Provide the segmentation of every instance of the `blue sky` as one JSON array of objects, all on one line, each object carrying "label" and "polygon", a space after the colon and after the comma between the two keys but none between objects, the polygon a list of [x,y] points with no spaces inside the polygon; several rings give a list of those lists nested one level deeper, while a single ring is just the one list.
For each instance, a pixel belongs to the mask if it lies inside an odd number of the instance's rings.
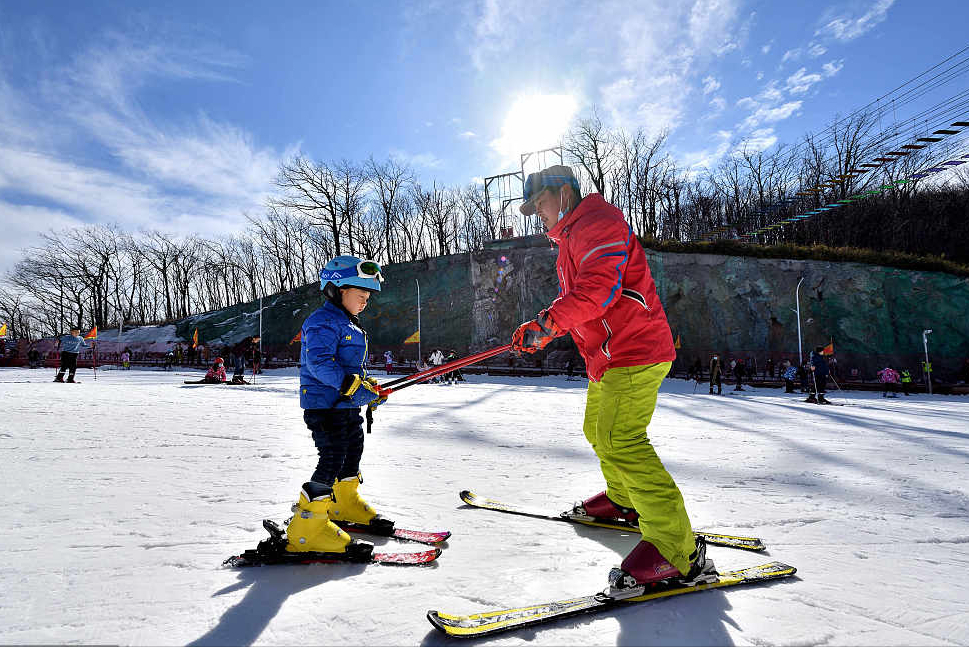
[{"label": "blue sky", "polygon": [[0,9],[0,272],[11,268],[23,247],[38,244],[37,232],[88,223],[117,223],[127,228],[210,235],[242,231],[245,213],[260,214],[280,161],[300,152],[324,160],[398,157],[411,163],[423,181],[457,185],[516,168],[519,153],[553,145],[570,120],[595,106],[604,121],[630,129],[669,130],[671,150],[682,166],[712,164],[744,138],[757,147],[790,142],[888,91],[969,44],[965,34],[969,5],[965,0],[863,0],[852,2],[790,2],[733,0],[554,2],[541,0],[314,2],[44,2],[7,0]]}]

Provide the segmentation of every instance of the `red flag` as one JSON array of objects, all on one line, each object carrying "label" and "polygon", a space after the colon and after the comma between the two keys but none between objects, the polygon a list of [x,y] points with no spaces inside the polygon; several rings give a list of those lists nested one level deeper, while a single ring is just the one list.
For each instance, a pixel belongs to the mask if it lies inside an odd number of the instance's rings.
[{"label": "red flag", "polygon": [[98,330],[96,325],[84,338],[86,340],[96,340],[97,338]]},{"label": "red flag", "polygon": [[193,341],[192,348],[194,349],[197,347],[198,343],[198,328],[196,328],[193,334],[192,341]]},{"label": "red flag", "polygon": [[291,341],[290,344],[296,343],[301,341],[301,329]]},{"label": "red flag", "polygon": [[834,351],[833,340],[829,344],[822,349],[821,354],[824,355],[833,355]]}]

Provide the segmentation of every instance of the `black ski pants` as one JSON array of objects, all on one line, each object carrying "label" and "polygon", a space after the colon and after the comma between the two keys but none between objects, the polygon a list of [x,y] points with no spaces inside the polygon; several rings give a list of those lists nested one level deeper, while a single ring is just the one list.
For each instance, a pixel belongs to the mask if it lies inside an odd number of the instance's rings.
[{"label": "black ski pants", "polygon": [[243,378],[245,371],[245,356],[242,354],[237,354],[235,357],[234,372],[233,379],[238,378]]},{"label": "black ski pants", "polygon": [[69,371],[69,379],[73,379],[76,373],[77,365],[78,353],[74,353],[62,351],[60,355],[60,366],[58,372],[59,377],[64,375],[65,371]]},{"label": "black ski pants", "polygon": [[330,486],[337,480],[357,475],[364,446],[363,418],[359,408],[343,408],[339,409],[304,409],[304,421],[310,430],[319,455],[318,464],[310,480]]}]

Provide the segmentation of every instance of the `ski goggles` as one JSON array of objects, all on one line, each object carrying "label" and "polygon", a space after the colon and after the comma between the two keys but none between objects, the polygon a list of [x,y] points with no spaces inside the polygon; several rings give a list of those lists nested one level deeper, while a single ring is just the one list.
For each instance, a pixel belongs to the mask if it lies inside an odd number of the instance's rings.
[{"label": "ski goggles", "polygon": [[320,278],[325,281],[355,277],[375,279],[382,283],[384,281],[381,268],[377,262],[370,260],[362,260],[354,266],[341,269],[321,272]]}]

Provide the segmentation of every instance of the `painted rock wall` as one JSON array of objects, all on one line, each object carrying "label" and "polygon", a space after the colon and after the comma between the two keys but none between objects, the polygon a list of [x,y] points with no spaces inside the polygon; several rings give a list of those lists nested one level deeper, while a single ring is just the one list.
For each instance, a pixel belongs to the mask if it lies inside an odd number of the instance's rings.
[{"label": "painted rock wall", "polygon": [[[928,345],[936,376],[953,378],[969,353],[969,280],[942,273],[911,271],[856,263],[752,258],[710,255],[647,252],[650,266],[675,337],[680,337],[679,367],[699,357],[705,364],[713,351],[727,357],[754,357],[761,368],[767,360],[797,359],[798,337],[795,292],[799,292],[802,348],[805,356],[813,348],[833,341],[842,374],[848,376],[852,367],[868,378],[887,364],[919,372],[923,357],[922,330],[933,329]],[[376,354],[390,347],[398,357],[417,358],[417,346],[402,344],[417,328],[417,281],[420,285],[422,353],[426,356],[435,348],[454,349],[460,354],[506,343],[517,325],[534,316],[554,299],[558,291],[554,265],[557,252],[542,235],[490,243],[483,251],[386,266],[382,293],[375,295],[361,317]],[[318,282],[264,299],[263,342],[279,356],[298,354],[297,345],[287,346],[306,317],[322,303]],[[189,340],[196,325],[203,343],[231,344],[258,331],[258,301],[178,321],[178,335]],[[551,351],[568,351],[569,341],[557,339]]]}]

